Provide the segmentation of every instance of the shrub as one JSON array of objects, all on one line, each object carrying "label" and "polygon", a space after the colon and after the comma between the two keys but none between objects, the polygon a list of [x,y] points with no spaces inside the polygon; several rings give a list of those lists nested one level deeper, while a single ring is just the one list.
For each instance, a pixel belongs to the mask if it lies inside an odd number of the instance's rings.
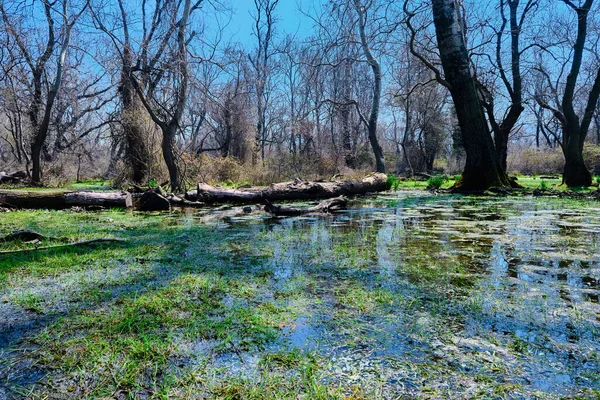
[{"label": "shrub", "polygon": [[401,181],[397,176],[392,174],[388,174],[387,176],[387,180],[386,184],[388,190],[396,190],[400,187]]},{"label": "shrub", "polygon": [[528,148],[509,154],[507,162],[508,168],[510,173],[518,173],[528,175],[561,174],[564,164],[564,157],[560,148],[550,149]]},{"label": "shrub", "polygon": [[583,152],[583,155],[585,162],[592,174],[596,175],[600,175],[600,145],[585,144]]},{"label": "shrub", "polygon": [[314,154],[293,156],[289,154],[284,154],[267,156],[264,160],[259,160],[253,165],[249,162],[244,163],[232,157],[223,157],[203,154],[198,156],[192,155],[183,155],[181,165],[185,172],[185,178],[187,183],[193,186],[198,182],[231,186],[248,185],[268,185],[272,183],[285,181],[300,178],[305,180],[328,179],[340,173],[347,178],[366,175],[369,171],[363,170],[347,170],[338,168],[334,160]]},{"label": "shrub", "polygon": [[[540,149],[536,148],[526,148],[522,150],[513,152],[508,157],[507,161],[509,172],[529,175],[562,174],[564,166],[564,158],[561,148],[555,148],[553,149],[545,148]],[[596,145],[588,143],[584,145],[583,156],[586,164],[593,175],[600,175],[600,145]]]},{"label": "shrub", "polygon": [[439,189],[443,184],[449,180],[447,176],[445,175],[435,175],[437,176],[430,177],[427,181],[427,189]]}]

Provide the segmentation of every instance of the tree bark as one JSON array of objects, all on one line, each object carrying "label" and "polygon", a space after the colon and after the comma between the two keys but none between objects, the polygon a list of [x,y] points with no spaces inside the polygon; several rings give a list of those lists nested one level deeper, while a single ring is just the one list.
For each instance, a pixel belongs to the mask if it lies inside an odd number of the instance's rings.
[{"label": "tree bark", "polygon": [[470,67],[463,29],[459,21],[457,5],[453,0],[433,0],[432,4],[435,28],[440,55],[445,77],[455,106],[464,145],[467,156],[465,167],[461,178],[455,185],[456,190],[484,190],[494,186],[510,186],[508,178],[506,174],[499,165],[495,147],[491,137],[491,133],[476,89],[475,82]]},{"label": "tree bark", "polygon": [[143,116],[146,111],[137,94],[130,78],[133,61],[133,55],[128,40],[128,35],[126,35],[126,42],[123,49],[122,71],[121,76],[121,99],[122,103],[121,118],[125,140],[125,158],[131,170],[131,177],[134,184],[144,184],[148,178],[151,155],[147,145],[147,139],[143,128],[145,124]]},{"label": "tree bark", "polygon": [[168,170],[172,190],[175,191],[181,187],[181,175],[174,149],[175,138],[177,131],[177,124],[173,121],[163,130],[162,141],[162,147],[163,157]]},{"label": "tree bark", "polygon": [[343,210],[347,208],[348,198],[342,196],[324,201],[315,206],[306,208],[301,208],[273,205],[269,200],[265,199],[265,205],[264,210],[269,213],[279,216],[293,216],[316,213],[329,213],[333,211]]},{"label": "tree bark", "polygon": [[570,187],[586,186],[590,186],[592,182],[592,177],[590,172],[585,164],[582,152],[583,145],[580,143],[581,137],[578,127],[568,126],[566,127],[576,131],[568,133],[569,140],[563,145],[563,151],[565,158],[565,164],[563,172],[563,183]]},{"label": "tree bark", "polygon": [[[343,100],[345,104],[341,109],[342,131],[342,143],[344,154],[345,163],[348,168],[356,168],[356,155],[352,143],[350,120],[351,107],[350,104],[352,100],[351,95],[351,69],[352,65],[348,54],[346,54],[343,64]],[[348,53],[347,47],[344,52]]]},{"label": "tree bark", "polygon": [[36,191],[14,190],[0,190],[0,206],[6,206],[15,208],[38,209],[63,209],[73,207],[107,207],[128,208],[132,207],[132,199],[130,194],[126,192],[75,192],[53,191]]},{"label": "tree bark", "polygon": [[299,180],[271,185],[267,187],[254,187],[239,189],[233,189],[216,187],[199,182],[197,191],[189,191],[186,195],[187,200],[211,203],[220,202],[247,203],[263,202],[265,199],[271,201],[300,200],[310,200],[362,194],[372,192],[379,192],[387,189],[387,175],[376,173],[365,178],[333,182],[307,182]]}]

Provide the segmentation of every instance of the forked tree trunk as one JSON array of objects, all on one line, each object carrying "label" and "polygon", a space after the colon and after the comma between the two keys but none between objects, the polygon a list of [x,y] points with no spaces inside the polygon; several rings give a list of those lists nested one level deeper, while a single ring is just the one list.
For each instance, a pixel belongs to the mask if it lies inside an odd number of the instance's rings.
[{"label": "forked tree trunk", "polygon": [[565,158],[565,164],[563,176],[563,183],[570,187],[585,186],[590,186],[592,182],[591,174],[584,163],[583,154],[583,147],[594,112],[595,114],[600,92],[600,69],[597,70],[595,80],[588,97],[584,114],[581,119],[576,113],[573,103],[576,91],[576,85],[583,59],[583,54],[585,47],[587,31],[587,19],[594,0],[586,0],[584,4],[580,7],[570,4],[577,14],[578,22],[577,36],[573,48],[573,60],[566,81],[564,94],[562,100],[563,150]]},{"label": "forked tree trunk", "polygon": [[467,156],[465,167],[461,178],[454,187],[459,190],[484,190],[494,186],[509,186],[508,177],[500,166],[488,124],[479,98],[471,71],[463,31],[457,15],[458,11],[454,0],[433,0],[432,4],[435,28],[445,79],[450,85],[449,89],[454,103],[464,145]]}]

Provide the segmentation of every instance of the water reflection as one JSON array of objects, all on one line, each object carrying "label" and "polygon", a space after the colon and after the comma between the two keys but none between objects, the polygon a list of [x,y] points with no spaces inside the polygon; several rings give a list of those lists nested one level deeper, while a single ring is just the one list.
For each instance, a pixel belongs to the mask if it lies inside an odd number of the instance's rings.
[{"label": "water reflection", "polygon": [[[251,246],[263,246],[269,255],[265,266],[271,273],[271,290],[284,292],[292,285],[303,288],[307,307],[298,307],[299,317],[296,325],[284,331],[288,346],[299,348],[317,348],[332,361],[332,369],[355,367],[359,376],[367,377],[375,371],[393,393],[401,388],[416,388],[436,375],[431,370],[410,374],[393,363],[408,362],[430,368],[435,364],[447,369],[437,378],[447,386],[454,375],[471,376],[481,374],[495,382],[508,382],[533,390],[569,395],[585,388],[599,389],[600,313],[598,306],[600,291],[600,209],[583,202],[529,198],[482,198],[398,193],[353,202],[350,209],[332,216],[309,216],[279,219],[264,215],[245,216],[234,208],[227,210],[225,229],[247,231],[245,239]],[[204,223],[215,221],[215,226],[223,228],[223,218],[208,210],[193,217]],[[359,367],[367,358],[370,370]]]},{"label": "water reflection", "polygon": [[[578,203],[539,199],[447,197],[435,198],[399,194],[356,202],[351,209],[332,217],[275,220],[267,238],[274,246],[273,262],[284,260],[281,273],[291,276],[287,269],[303,269],[310,274],[324,274],[323,265],[333,265],[335,270],[321,277],[321,285],[347,284],[349,279],[358,277],[359,283],[369,290],[380,287],[427,300],[433,298],[423,287],[428,283],[443,285],[449,282],[455,288],[441,288],[447,296],[460,295],[460,302],[478,305],[448,323],[456,341],[476,339],[477,344],[462,347],[464,351],[480,351],[483,343],[498,343],[515,347],[513,353],[522,353],[519,359],[511,358],[511,365],[522,368],[523,377],[517,382],[536,390],[567,393],[569,388],[586,384],[598,388],[598,380],[586,381],[584,377],[598,366],[597,354],[600,350],[598,338],[600,258],[597,251],[600,237],[600,217],[595,208],[585,207]],[[360,358],[368,354],[377,354],[384,358],[398,355],[399,348],[405,356],[412,350],[435,348],[432,337],[417,343],[403,325],[400,309],[388,315],[358,315],[356,324],[366,323],[375,328],[350,351],[326,349],[334,357]],[[304,337],[318,334],[305,326],[326,324],[318,318],[307,316],[298,335]],[[328,337],[343,343],[350,340],[341,329]],[[456,275],[456,279],[438,281],[428,273]],[[584,355],[585,363],[573,356],[573,351]],[[420,295],[410,290],[410,284],[420,290]],[[379,343],[372,349],[368,348],[372,339]],[[423,328],[421,334],[433,332]]]}]

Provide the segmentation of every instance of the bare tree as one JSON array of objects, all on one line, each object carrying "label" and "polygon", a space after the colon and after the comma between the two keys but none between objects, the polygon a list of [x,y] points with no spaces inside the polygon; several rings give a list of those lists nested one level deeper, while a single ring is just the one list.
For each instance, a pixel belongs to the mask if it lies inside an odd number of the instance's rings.
[{"label": "bare tree", "polygon": [[473,75],[466,46],[464,24],[461,11],[457,3],[453,0],[432,0],[433,17],[441,62],[444,72],[443,76],[432,64],[425,60],[434,71],[437,78],[450,92],[455,106],[462,137],[467,156],[465,167],[461,179],[456,184],[456,188],[463,190],[477,190],[486,189],[493,186],[510,186],[507,175],[498,162],[494,145]]},{"label": "bare tree", "polygon": [[[588,30],[588,17],[593,4],[593,0],[585,0],[580,6],[569,0],[562,0],[569,10],[575,14],[577,21],[577,33],[570,52],[570,66],[566,80],[561,82],[560,77],[556,80],[551,79],[551,72],[542,65],[537,68],[542,77],[540,81],[545,83],[537,87],[536,101],[543,108],[549,110],[560,123],[562,134],[561,144],[565,160],[563,176],[563,183],[570,187],[591,185],[592,181],[591,174],[584,162],[583,155],[583,148],[600,96],[600,68],[596,59],[592,75],[592,81],[586,100],[583,94],[578,91],[578,79],[580,75],[586,49]],[[576,102],[576,93],[578,98],[583,99],[583,105],[578,112]],[[567,67],[563,63],[563,68]]]},{"label": "bare tree", "polygon": [[[496,115],[494,93],[483,82],[479,81],[483,102],[494,137],[494,142],[498,161],[502,169],[506,172],[507,164],[507,157],[509,136],[515,127],[524,109],[523,98],[522,57],[524,49],[521,49],[520,42],[522,31],[527,18],[538,6],[538,0],[527,0],[520,11],[520,0],[500,0],[499,8],[501,25],[495,31],[496,41],[494,75],[499,76],[505,89],[508,94],[509,102],[508,108],[503,112],[500,121]],[[510,37],[510,73],[505,69],[503,62],[503,39],[507,30],[507,24]],[[534,46],[530,44],[525,50]]]},{"label": "bare tree", "polygon": [[379,114],[382,86],[382,77],[381,66],[371,51],[367,38],[366,29],[369,7],[362,5],[360,0],[353,0],[354,7],[358,15],[358,25],[361,47],[368,64],[371,67],[373,75],[373,89],[371,105],[368,119],[364,118],[361,113],[361,118],[367,127],[369,140],[375,157],[376,167],[376,171],[385,173],[385,161],[382,147],[379,143],[377,136],[377,126]]},{"label": "bare tree", "polygon": [[264,160],[265,156],[265,148],[268,138],[267,108],[269,107],[269,97],[270,93],[268,87],[271,73],[272,59],[276,52],[274,44],[275,10],[278,4],[279,0],[254,0],[256,14],[254,17],[254,33],[257,39],[257,47],[253,54],[249,54],[249,59],[255,75],[254,80],[254,86],[256,98],[256,112],[257,112],[255,145],[253,157],[253,163],[256,163],[258,155]]},{"label": "bare tree", "polygon": [[[135,75],[136,71],[143,72],[143,68],[136,68],[130,76],[132,82],[144,106],[150,115],[153,121],[160,129],[162,133],[162,141],[161,145],[164,161],[168,168],[171,187],[174,192],[183,188],[182,174],[178,164],[175,143],[177,134],[182,124],[182,119],[187,100],[189,79],[187,43],[191,39],[187,37],[187,29],[191,13],[200,6],[203,0],[199,0],[193,6],[190,0],[185,0],[179,16],[179,3],[169,0],[170,18],[171,24],[160,39],[158,49],[153,58],[160,59],[162,53],[176,30],[176,36],[170,56],[162,60],[160,66],[150,71],[150,82],[143,86],[139,77]],[[158,86],[162,81],[168,81],[160,91]],[[147,52],[149,47],[143,47],[142,53]],[[163,99],[157,99],[157,92],[161,95]]]},{"label": "bare tree", "polygon": [[[70,1],[64,0],[60,3],[42,0],[43,10],[46,22],[47,34],[42,52],[38,52],[40,43],[26,41],[27,34],[20,31],[14,20],[14,15],[10,15],[3,2],[0,3],[0,12],[8,33],[15,42],[20,56],[24,59],[29,71],[28,83],[31,93],[31,98],[26,110],[33,133],[33,139],[31,145],[31,160],[32,168],[31,179],[34,184],[41,184],[42,175],[41,164],[41,154],[48,134],[53,107],[61,85],[73,28],[79,18],[88,6],[88,1],[74,13],[70,12]],[[49,61],[53,55],[56,55],[56,66],[49,65]],[[57,27],[55,19],[58,13],[63,23]],[[58,5],[61,9],[55,9]],[[58,54],[54,53],[58,48]]]}]

